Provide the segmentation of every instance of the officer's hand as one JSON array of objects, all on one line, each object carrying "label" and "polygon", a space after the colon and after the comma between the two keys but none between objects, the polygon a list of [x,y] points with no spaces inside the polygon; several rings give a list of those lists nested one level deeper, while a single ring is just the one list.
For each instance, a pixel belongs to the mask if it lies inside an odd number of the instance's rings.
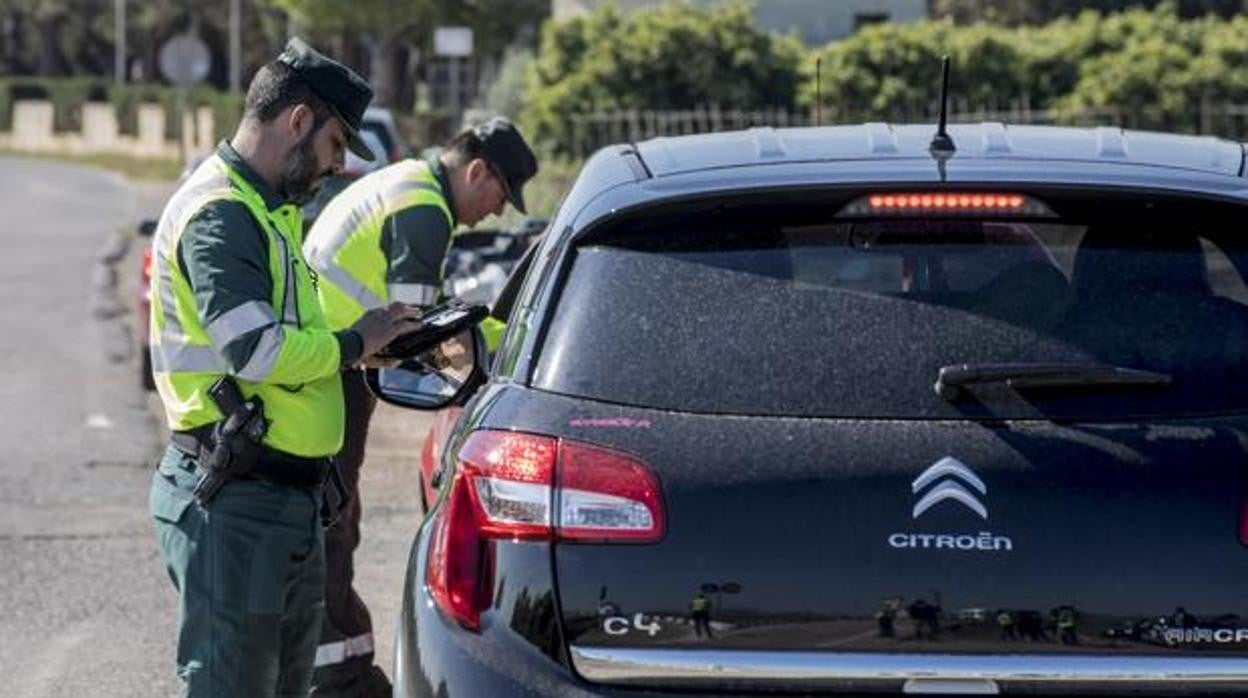
[{"label": "officer's hand", "polygon": [[361,358],[367,360],[397,337],[420,327],[419,321],[421,313],[417,307],[402,303],[396,302],[386,306],[375,308],[366,312],[351,328],[361,336],[364,346]]}]

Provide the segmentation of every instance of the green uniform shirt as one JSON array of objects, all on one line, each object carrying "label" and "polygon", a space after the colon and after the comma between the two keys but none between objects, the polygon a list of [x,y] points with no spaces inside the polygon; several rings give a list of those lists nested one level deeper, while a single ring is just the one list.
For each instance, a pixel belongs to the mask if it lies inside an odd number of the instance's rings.
[{"label": "green uniform shirt", "polygon": [[447,172],[437,157],[424,161],[406,158],[354,181],[326,205],[311,228],[303,245],[304,256],[320,275],[319,296],[328,326],[337,329],[351,326],[366,310],[396,301],[423,306],[434,304],[440,297],[443,265],[453,230],[457,224]]},{"label": "green uniform shirt", "polygon": [[298,253],[303,221],[298,208],[282,200],[228,143],[224,144],[189,177],[167,203],[154,239],[151,339],[154,378],[164,406],[170,430],[190,430],[217,420],[223,416],[206,391],[222,375],[234,375],[244,395],[262,397],[269,426],[263,443],[283,452],[310,457],[333,455],[342,447],[343,425],[340,369],[359,360],[363,343],[357,332],[343,327],[334,332],[325,323],[317,298],[316,275]]},{"label": "green uniform shirt", "polygon": [[[200,323],[209,328],[215,320],[231,310],[251,301],[268,302],[273,284],[269,268],[266,234],[244,204],[238,201],[218,200],[205,205],[188,223],[179,240],[178,263],[194,290]],[[216,152],[261,195],[269,208],[274,209],[285,203],[227,142],[221,141]],[[235,338],[221,349],[233,373],[240,372],[251,358],[264,328],[257,328]],[[341,366],[346,367],[359,361],[363,346],[362,338],[355,331],[343,329],[334,333],[339,342]]]},{"label": "green uniform shirt", "polygon": [[457,226],[454,203],[445,167],[435,156],[426,161],[441,188],[441,193],[451,216],[449,220],[440,208],[424,205],[413,206],[390,214],[383,221],[381,245],[387,261],[386,285],[414,284],[440,286],[442,282],[443,266],[453,229]]}]

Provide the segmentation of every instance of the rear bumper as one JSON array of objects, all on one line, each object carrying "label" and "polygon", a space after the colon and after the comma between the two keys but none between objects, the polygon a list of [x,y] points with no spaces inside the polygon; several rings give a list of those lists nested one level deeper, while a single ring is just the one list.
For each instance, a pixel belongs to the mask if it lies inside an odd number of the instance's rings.
[{"label": "rear bumper", "polygon": [[[456,698],[534,696],[573,698],[654,698],[699,695],[779,695],[908,694],[1141,695],[1248,696],[1248,657],[1080,656],[826,653],[736,650],[639,649],[571,646],[568,665],[552,657],[512,627],[519,621],[494,608],[482,615],[481,633],[467,632],[441,614],[423,584],[428,529],[422,526],[411,551],[395,645],[394,696],[404,698]],[[517,585],[522,575],[513,574],[505,584]]]},{"label": "rear bumper", "polygon": [[572,662],[579,674],[602,685],[641,685],[691,688],[721,685],[773,687],[783,683],[800,682],[803,686],[831,690],[857,686],[858,690],[895,691],[904,687],[907,693],[926,693],[960,686],[960,692],[1052,694],[1073,693],[1188,695],[1198,694],[1241,695],[1248,693],[1248,657],[1131,657],[829,653],[760,651],[603,648],[571,647]]},{"label": "rear bumper", "polygon": [[423,583],[428,526],[422,526],[409,557],[402,607],[396,630],[394,666],[395,698],[508,698],[514,696],[556,696],[566,698],[591,698],[597,696],[645,696],[649,693],[606,688],[604,692],[596,691],[507,625],[507,620],[494,610],[483,614],[481,633],[472,633],[447,620],[437,608]]},{"label": "rear bumper", "polygon": [[1065,695],[1248,695],[1248,658],[1094,657],[1002,655],[898,655],[868,654],[571,647],[570,651],[575,673],[516,633],[496,611],[484,615],[481,633],[468,633],[441,615],[422,583],[412,583],[424,569],[424,528],[413,546],[395,644],[395,697],[435,698],[536,696],[632,698],[678,696],[707,692],[717,695],[884,693],[923,693]]}]

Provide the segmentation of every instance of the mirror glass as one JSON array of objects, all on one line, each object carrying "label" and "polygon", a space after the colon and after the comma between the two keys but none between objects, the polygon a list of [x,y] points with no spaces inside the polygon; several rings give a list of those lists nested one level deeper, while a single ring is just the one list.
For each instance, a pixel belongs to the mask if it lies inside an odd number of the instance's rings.
[{"label": "mirror glass", "polygon": [[402,363],[398,367],[378,369],[374,389],[383,399],[412,407],[435,409],[449,405],[463,389],[472,376],[475,364],[475,347],[472,330],[467,330],[440,344],[436,347]]}]

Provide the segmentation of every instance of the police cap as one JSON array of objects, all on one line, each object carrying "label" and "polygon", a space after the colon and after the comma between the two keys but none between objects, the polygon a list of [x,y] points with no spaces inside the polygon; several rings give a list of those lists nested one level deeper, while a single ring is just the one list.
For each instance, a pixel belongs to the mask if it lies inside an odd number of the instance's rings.
[{"label": "police cap", "polygon": [[373,90],[363,78],[346,66],[321,54],[298,37],[290,39],[277,61],[287,65],[303,79],[315,94],[327,104],[341,123],[348,136],[348,145],[352,152],[366,161],[373,161],[375,156],[359,135],[364,112],[373,96]]},{"label": "police cap", "polygon": [[493,166],[501,176],[507,198],[520,213],[527,213],[522,190],[523,185],[536,174],[538,167],[536,157],[513,123],[504,117],[495,117],[474,128],[474,133],[481,143],[481,157]]}]

